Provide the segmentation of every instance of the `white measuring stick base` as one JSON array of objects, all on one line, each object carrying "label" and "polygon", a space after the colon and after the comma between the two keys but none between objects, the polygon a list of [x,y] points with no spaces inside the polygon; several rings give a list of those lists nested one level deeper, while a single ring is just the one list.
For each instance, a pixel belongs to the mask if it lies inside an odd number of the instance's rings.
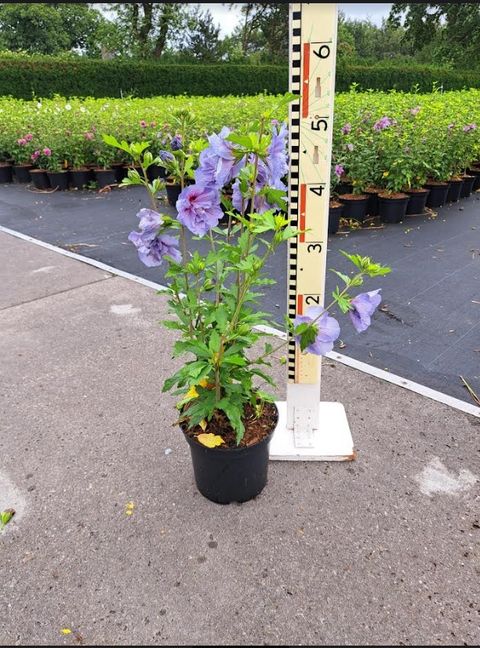
[{"label": "white measuring stick base", "polygon": [[310,461],[350,461],[355,459],[353,441],[344,406],[340,403],[334,402],[319,402],[319,421],[318,426],[313,435],[313,443],[311,447],[296,447],[293,429],[287,427],[287,405],[285,401],[275,402],[279,413],[279,419],[270,444],[270,460]]}]

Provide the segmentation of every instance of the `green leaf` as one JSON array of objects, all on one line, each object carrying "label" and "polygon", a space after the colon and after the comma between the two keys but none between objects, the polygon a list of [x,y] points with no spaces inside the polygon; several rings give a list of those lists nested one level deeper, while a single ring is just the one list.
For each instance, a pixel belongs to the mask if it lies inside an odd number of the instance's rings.
[{"label": "green leaf", "polygon": [[245,429],[241,418],[243,413],[243,404],[238,404],[224,398],[217,403],[217,408],[225,412],[236,434],[237,446],[243,438]]}]

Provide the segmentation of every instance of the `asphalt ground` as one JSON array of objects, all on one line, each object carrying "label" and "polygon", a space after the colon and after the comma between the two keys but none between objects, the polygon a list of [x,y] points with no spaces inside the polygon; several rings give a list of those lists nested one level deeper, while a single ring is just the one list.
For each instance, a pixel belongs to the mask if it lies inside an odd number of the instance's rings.
[{"label": "asphalt ground", "polygon": [[[156,323],[166,315],[166,297],[151,289],[0,232],[0,510],[13,505],[18,511],[0,539],[0,645],[478,645],[480,639],[479,419],[330,360],[324,360],[322,397],[344,403],[358,456],[352,463],[270,462],[268,485],[257,499],[241,505],[218,506],[196,492],[187,442],[174,422],[174,399],[160,391],[161,382],[176,369],[170,355],[174,336]],[[284,398],[285,367],[274,367],[278,398]]]},{"label": "asphalt ground", "polygon": [[[385,225],[383,229],[361,230],[329,237],[327,266],[349,272],[350,266],[338,251],[343,250],[371,256],[374,260],[392,266],[392,273],[386,278],[366,281],[365,289],[381,287],[384,301],[367,332],[358,335],[346,321],[336,348],[343,354],[468,402],[473,402],[460,377],[464,378],[476,393],[480,393],[480,193],[437,210],[437,215],[411,216],[398,225]],[[163,282],[163,268],[148,269],[139,261],[134,246],[127,241],[128,232],[137,227],[136,211],[148,203],[141,188],[116,189],[104,194],[93,191],[75,191],[44,194],[24,185],[2,185],[0,189],[0,224],[12,229],[159,283]],[[267,270],[279,283],[267,289],[262,309],[272,313],[272,326],[281,327],[286,307],[286,248],[271,259]],[[327,295],[335,287],[336,277],[330,272],[327,279]],[[208,242],[193,242],[202,250],[207,250]],[[165,210],[174,215],[174,210],[166,206]]]}]

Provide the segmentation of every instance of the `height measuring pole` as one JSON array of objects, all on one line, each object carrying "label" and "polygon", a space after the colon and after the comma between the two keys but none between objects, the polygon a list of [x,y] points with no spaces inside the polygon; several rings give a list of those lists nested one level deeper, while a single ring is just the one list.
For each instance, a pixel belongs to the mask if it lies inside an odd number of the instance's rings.
[{"label": "height measuring pole", "polygon": [[[290,6],[290,91],[300,97],[290,104],[289,123],[289,214],[291,225],[307,231],[288,242],[288,313],[290,318],[307,313],[308,306],[324,306],[330,184],[337,22],[337,9],[335,4],[294,3]],[[277,402],[279,421],[270,445],[270,458],[281,460],[350,460],[354,458],[353,442],[344,408],[339,402],[320,402],[320,384],[321,366],[320,357],[302,352],[291,338],[288,342],[288,378],[286,402]]]}]

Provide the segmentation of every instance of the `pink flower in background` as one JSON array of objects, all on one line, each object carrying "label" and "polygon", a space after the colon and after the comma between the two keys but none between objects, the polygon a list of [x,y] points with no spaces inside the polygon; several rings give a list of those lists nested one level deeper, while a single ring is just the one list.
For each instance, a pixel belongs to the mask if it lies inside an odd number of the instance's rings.
[{"label": "pink flower in background", "polygon": [[31,155],[31,159],[34,163],[37,160],[40,155],[40,151],[38,150]]},{"label": "pink flower in background", "polygon": [[346,123],[342,128],[341,130],[342,134],[346,135],[346,134],[350,133],[352,128],[350,123]]},{"label": "pink flower in background", "polygon": [[24,139],[28,142],[30,142],[33,138],[33,134],[29,133],[25,135]]},{"label": "pink flower in background", "polygon": [[352,152],[354,149],[354,145],[351,143],[347,143],[346,147],[349,152]]},{"label": "pink flower in background", "polygon": [[140,124],[141,128],[146,128],[147,126],[147,124],[145,120],[140,120]]},{"label": "pink flower in background", "polygon": [[90,132],[86,132],[85,131],[84,136],[85,139],[90,141],[94,139],[95,136],[94,133]]},{"label": "pink flower in background", "polygon": [[410,109],[410,113],[415,116],[416,115],[417,115],[420,110],[420,106],[417,106],[417,107]]},{"label": "pink flower in background", "polygon": [[343,165],[338,164],[336,165],[335,166],[335,173],[339,178],[345,173]]},{"label": "pink flower in background", "polygon": [[157,122],[153,121],[150,123],[150,125],[152,128],[156,127],[156,123]]},{"label": "pink flower in background", "polygon": [[47,147],[43,149],[43,153],[46,157],[50,157],[52,152],[50,151],[52,150]]},{"label": "pink flower in background", "polygon": [[23,146],[25,146],[27,144],[27,140],[25,138],[21,138],[17,140],[17,144]]}]

